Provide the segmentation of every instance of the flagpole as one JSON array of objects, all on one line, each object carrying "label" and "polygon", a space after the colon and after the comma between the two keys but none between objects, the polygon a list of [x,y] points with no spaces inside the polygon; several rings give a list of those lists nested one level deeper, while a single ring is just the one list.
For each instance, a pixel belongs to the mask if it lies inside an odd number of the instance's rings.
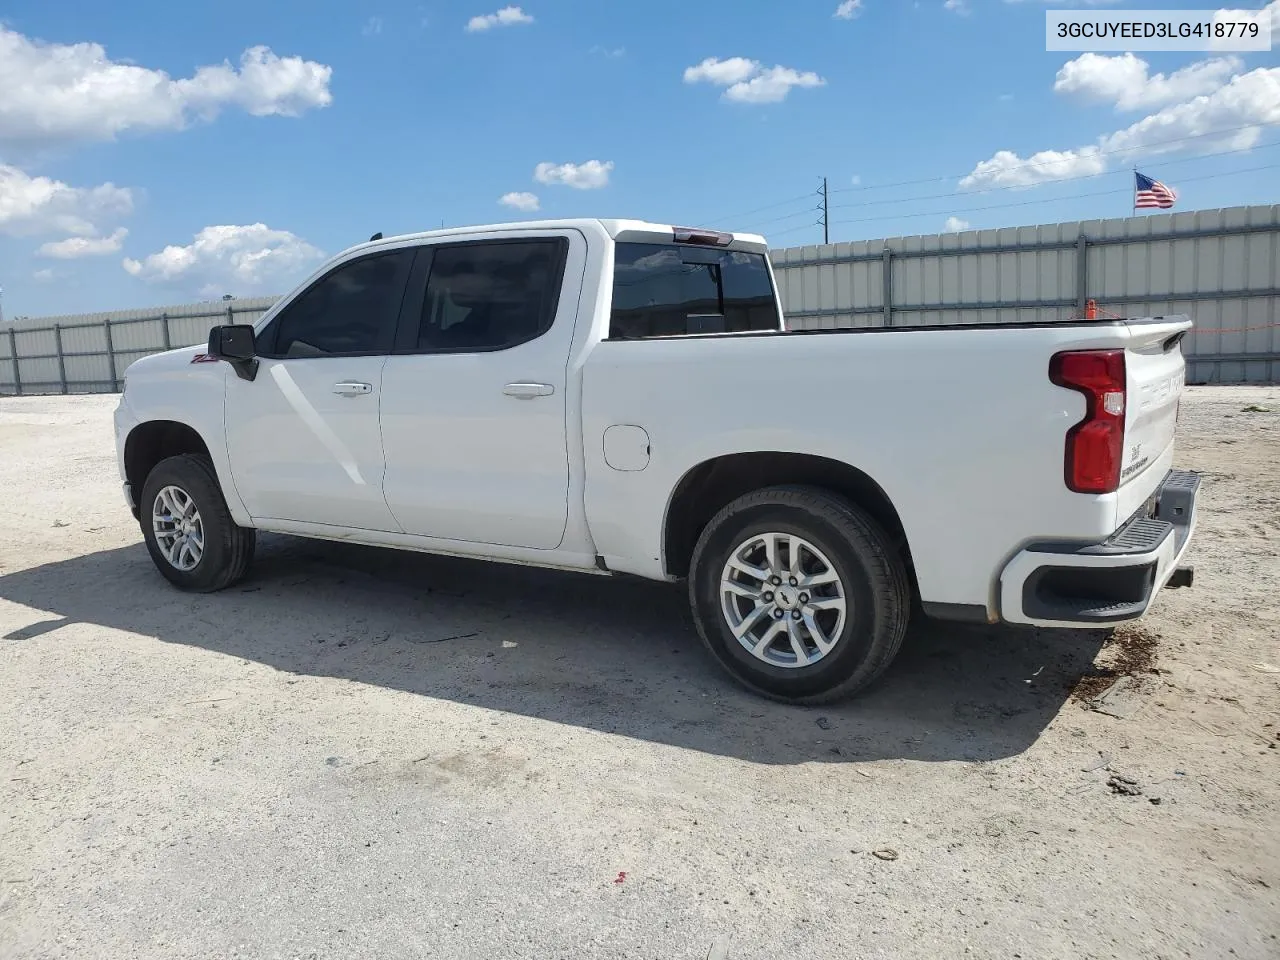
[{"label": "flagpole", "polygon": [[1132,172],[1132,176],[1130,180],[1131,204],[1131,217],[1136,216],[1137,207],[1136,200],[1137,169],[1134,165]]}]

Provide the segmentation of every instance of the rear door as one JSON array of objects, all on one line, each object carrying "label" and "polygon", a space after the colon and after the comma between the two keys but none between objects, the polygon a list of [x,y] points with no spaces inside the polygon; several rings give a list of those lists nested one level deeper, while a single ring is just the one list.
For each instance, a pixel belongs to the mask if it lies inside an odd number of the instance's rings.
[{"label": "rear door", "polygon": [[384,368],[393,346],[397,319],[413,259],[414,249],[401,249],[356,257],[341,263],[292,300],[256,335],[260,369],[252,382],[228,375],[225,420],[230,460],[236,488],[253,518],[287,520],[382,531],[399,530],[382,494],[384,458],[378,419]]},{"label": "rear door", "polygon": [[564,230],[527,235],[509,233],[423,248],[406,303],[399,342],[384,371],[381,420],[386,459],[384,488],[388,505],[405,532],[440,539],[542,549],[555,549],[563,538],[568,516],[569,460],[567,445],[568,365],[586,259],[586,241],[578,231]]}]

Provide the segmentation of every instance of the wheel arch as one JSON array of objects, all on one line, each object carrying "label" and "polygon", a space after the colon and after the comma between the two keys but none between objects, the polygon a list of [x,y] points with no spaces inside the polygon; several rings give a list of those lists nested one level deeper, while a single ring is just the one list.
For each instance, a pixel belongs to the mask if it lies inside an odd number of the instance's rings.
[{"label": "wheel arch", "polygon": [[160,462],[169,457],[184,454],[194,454],[212,458],[209,446],[198,430],[188,424],[176,420],[157,419],[138,423],[127,435],[124,446],[124,469],[132,509],[136,518],[140,509],[139,499],[142,487],[151,471]]},{"label": "wheel arch", "polygon": [[718,456],[699,463],[687,471],[673,490],[665,515],[663,534],[663,563],[665,574],[674,577],[687,576],[694,547],[707,524],[726,504],[751,491],[775,485],[808,485],[839,495],[862,509],[884,529],[902,556],[914,589],[916,585],[910,550],[903,524],[895,506],[879,483],[862,470],[842,461],[815,455],[774,451],[764,451]]}]

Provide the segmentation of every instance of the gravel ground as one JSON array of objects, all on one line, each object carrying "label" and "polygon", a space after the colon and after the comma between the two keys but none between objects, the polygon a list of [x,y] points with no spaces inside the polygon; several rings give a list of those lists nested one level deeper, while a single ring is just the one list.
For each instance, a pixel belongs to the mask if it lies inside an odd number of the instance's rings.
[{"label": "gravel ground", "polygon": [[[264,536],[250,580],[218,596],[186,596],[155,573],[118,490],[108,397],[0,399],[0,957],[17,958],[649,957],[653,958],[1280,957],[1279,748],[1280,388],[1193,387],[1183,403],[1178,464],[1205,473],[1195,589],[1163,593],[1150,617],[1107,642],[1099,634],[915,624],[897,664],[867,696],[838,708],[790,709],[739,693],[703,655],[675,588]],[[1120,678],[1096,710],[1085,700]]]}]

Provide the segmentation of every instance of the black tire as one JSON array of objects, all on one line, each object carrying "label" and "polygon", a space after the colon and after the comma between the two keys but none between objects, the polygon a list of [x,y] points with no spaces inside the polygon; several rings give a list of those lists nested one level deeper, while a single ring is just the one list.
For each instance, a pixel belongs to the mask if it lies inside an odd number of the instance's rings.
[{"label": "black tire", "polygon": [[[900,649],[910,615],[911,590],[903,559],[880,526],[856,505],[818,488],[780,485],[752,492],[730,503],[713,518],[701,534],[692,557],[689,580],[690,603],[699,634],[712,654],[739,683],[770,699],[799,704],[820,704],[845,699],[868,686],[883,673]],[[731,554],[752,537],[769,532],[799,536],[824,553],[839,578],[847,604],[843,627],[830,629],[835,641],[826,655],[807,666],[777,666],[754,655],[734,636],[721,605],[721,575]]]},{"label": "black tire", "polygon": [[[177,587],[194,592],[214,592],[232,585],[243,578],[249,567],[255,547],[255,530],[238,526],[230,515],[211,461],[206,457],[189,453],[164,459],[154,467],[143,483],[139,505],[140,526],[151,558],[162,575]],[[178,488],[194,501],[203,529],[203,554],[190,570],[181,570],[169,561],[158,543],[152,519],[157,496],[164,489],[171,486]]]}]

